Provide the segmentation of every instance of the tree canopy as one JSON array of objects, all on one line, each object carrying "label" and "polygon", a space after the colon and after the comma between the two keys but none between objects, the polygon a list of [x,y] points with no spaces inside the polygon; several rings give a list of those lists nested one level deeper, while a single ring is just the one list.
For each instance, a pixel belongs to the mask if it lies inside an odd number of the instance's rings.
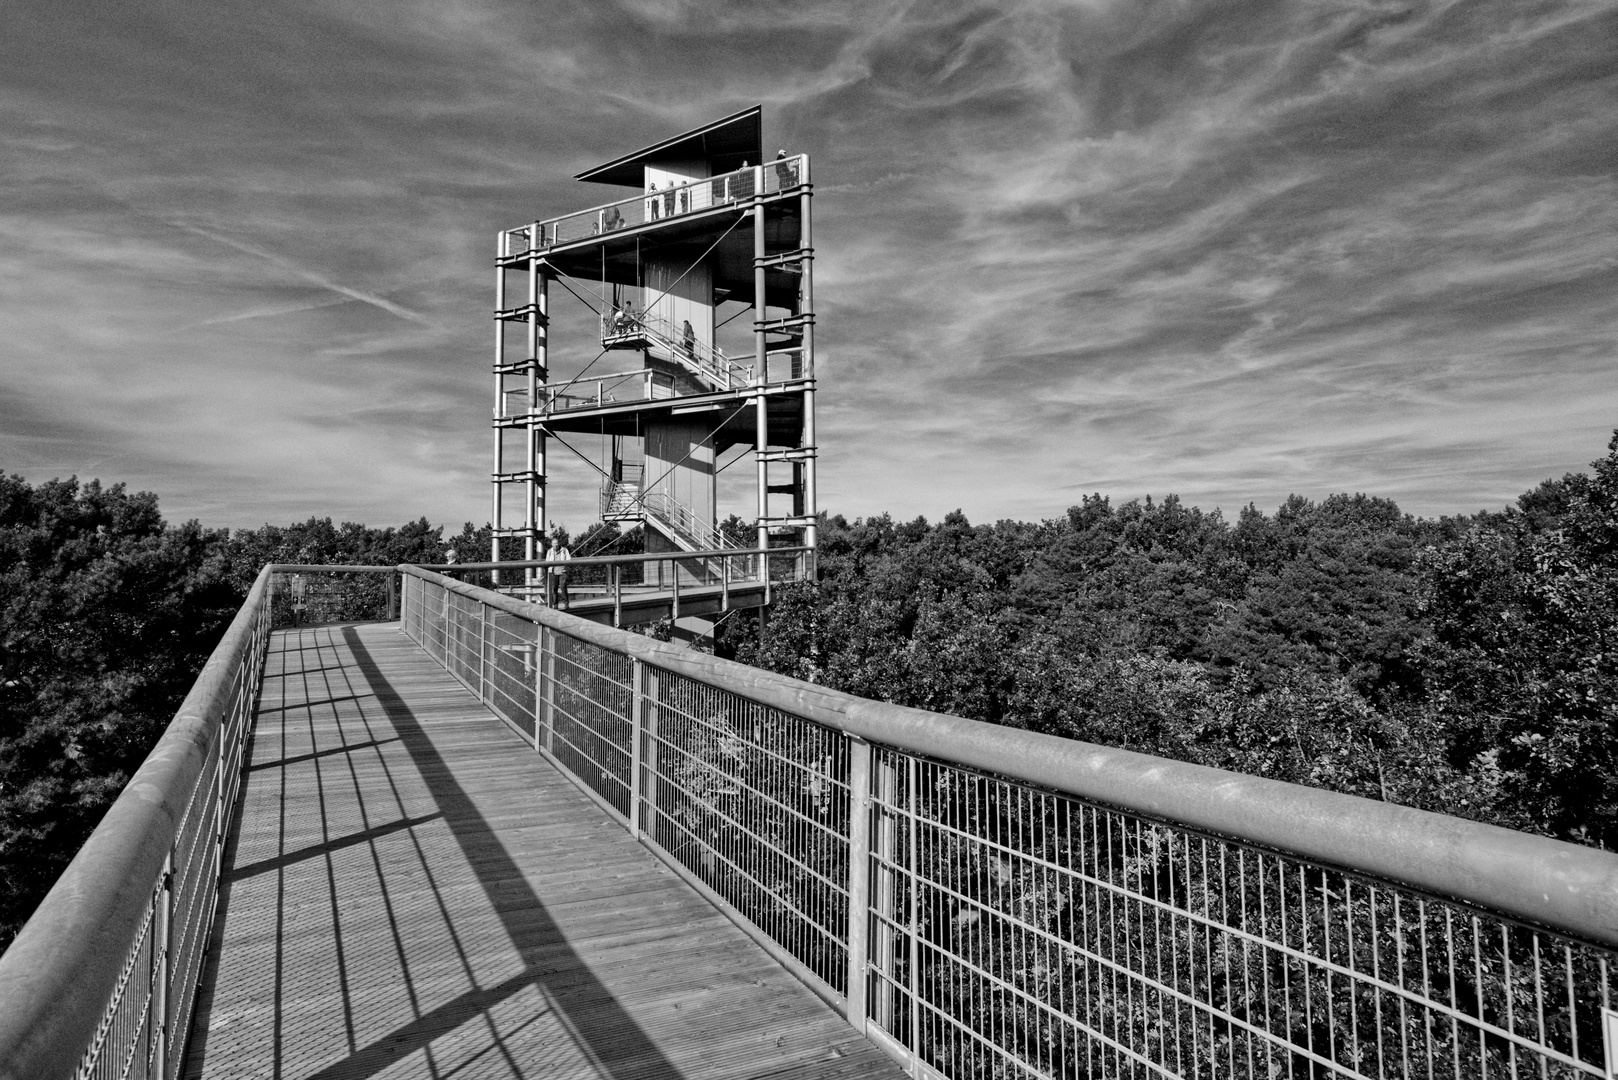
[{"label": "tree canopy", "polygon": [[[1453,813],[1588,844],[1618,844],[1615,730],[1618,726],[1618,432],[1590,471],[1548,480],[1502,511],[1424,521],[1403,513],[1392,501],[1361,494],[1290,498],[1271,515],[1249,504],[1230,520],[1167,497],[1114,504],[1097,493],[1053,520],[972,525],[958,510],[939,521],[824,518],[817,583],[782,588],[762,630],[742,617],[725,623],[717,648],[743,661],[860,695]],[[18,476],[0,476],[0,944],[9,941],[157,739],[265,562],[389,564],[481,561],[490,549],[490,529],[470,524],[449,540],[424,518],[387,529],[322,519],[234,532],[163,522],[156,496],[69,478],[31,486]],[[599,524],[570,539],[576,555],[641,551],[641,531]],[[746,522],[725,525],[751,543]]]},{"label": "tree canopy", "polygon": [[1316,502],[1294,495],[1270,516],[1249,505],[1232,522],[1169,498],[1113,504],[1092,495],[1055,520],[972,526],[958,511],[937,522],[827,517],[822,528],[818,583],[783,589],[761,634],[753,623],[730,623],[719,648],[736,659],[865,696],[1434,809],[1586,843],[1618,844],[1613,732],[1618,721],[1618,437],[1590,472],[1547,481],[1502,511],[1434,520],[1413,519],[1388,499],[1341,493]]}]

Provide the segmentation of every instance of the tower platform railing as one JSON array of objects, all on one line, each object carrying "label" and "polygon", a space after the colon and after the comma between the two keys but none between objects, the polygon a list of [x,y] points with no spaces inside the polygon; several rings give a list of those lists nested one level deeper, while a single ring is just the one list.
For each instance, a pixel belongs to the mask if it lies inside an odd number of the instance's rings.
[{"label": "tower platform railing", "polygon": [[[1608,1077],[1618,944],[1618,855],[1424,811],[863,699],[574,617],[416,567],[352,569],[399,576],[402,630],[646,846],[864,1033],[921,1076]],[[266,568],[170,729],[0,964],[0,1077],[174,1076],[213,910],[219,840],[228,824],[278,583],[343,567]]]},{"label": "tower platform railing", "polygon": [[501,232],[499,249],[502,258],[513,258],[624,229],[634,228],[706,211],[747,204],[756,195],[771,196],[791,192],[808,183],[808,161],[806,155],[795,155],[616,201]]},{"label": "tower platform railing", "polygon": [[[671,373],[647,368],[636,370],[583,375],[541,387],[539,412],[547,416],[571,411],[667,400],[718,393],[746,391],[753,374],[752,356],[728,359],[734,369],[728,391],[703,389],[694,392],[682,389]],[[766,387],[774,387],[814,378],[812,366],[806,361],[804,348],[796,346],[767,351]],[[497,420],[520,419],[528,413],[527,388],[517,388],[504,392]]]}]

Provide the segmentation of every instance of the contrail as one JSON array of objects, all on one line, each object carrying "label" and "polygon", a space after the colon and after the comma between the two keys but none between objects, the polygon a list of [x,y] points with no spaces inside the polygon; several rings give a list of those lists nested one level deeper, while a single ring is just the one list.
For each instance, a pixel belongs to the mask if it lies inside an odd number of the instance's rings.
[{"label": "contrail", "polygon": [[331,307],[356,302],[354,298],[345,296],[333,299],[326,299],[314,302],[274,307],[210,318],[189,325],[186,329],[223,324],[259,318],[266,318]]},{"label": "contrail", "polygon": [[426,326],[433,325],[426,317],[384,298],[347,287],[323,275],[299,265],[282,256],[194,225],[169,219],[163,219],[170,225],[270,262],[314,284],[352,300],[371,305],[398,317]]}]

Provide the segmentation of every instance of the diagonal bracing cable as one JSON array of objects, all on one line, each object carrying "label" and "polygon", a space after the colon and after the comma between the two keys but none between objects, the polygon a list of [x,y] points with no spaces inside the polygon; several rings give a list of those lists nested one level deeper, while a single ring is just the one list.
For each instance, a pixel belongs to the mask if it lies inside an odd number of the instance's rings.
[{"label": "diagonal bracing cable", "polygon": [[737,311],[715,326],[715,331],[742,315],[754,310],[750,305]]},{"label": "diagonal bracing cable", "polygon": [[664,299],[710,253],[733,231],[746,219],[746,214],[741,214],[707,249],[692,262],[680,276],[651,303],[643,304],[643,312],[649,311]]}]

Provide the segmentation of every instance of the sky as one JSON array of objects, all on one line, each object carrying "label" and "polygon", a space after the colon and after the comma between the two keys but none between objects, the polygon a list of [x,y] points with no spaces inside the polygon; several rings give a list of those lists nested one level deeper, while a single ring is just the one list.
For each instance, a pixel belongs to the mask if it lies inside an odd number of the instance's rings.
[{"label": "sky", "polygon": [[[166,517],[240,528],[328,516],[375,525],[488,520],[494,239],[498,230],[606,202],[616,191],[570,179],[587,167],[755,103],[764,106],[765,141],[813,159],[821,507],[838,514],[1045,520],[1097,491],[1117,502],[1172,493],[1207,510],[1366,491],[1423,516],[1501,507],[1535,484],[1600,457],[1618,420],[1618,5],[1610,0],[965,2],[621,0],[148,1],[140,3],[0,0],[0,470],[36,481],[75,475],[157,492]],[[553,487],[552,517],[576,529],[595,516],[592,473],[570,464]]]}]

